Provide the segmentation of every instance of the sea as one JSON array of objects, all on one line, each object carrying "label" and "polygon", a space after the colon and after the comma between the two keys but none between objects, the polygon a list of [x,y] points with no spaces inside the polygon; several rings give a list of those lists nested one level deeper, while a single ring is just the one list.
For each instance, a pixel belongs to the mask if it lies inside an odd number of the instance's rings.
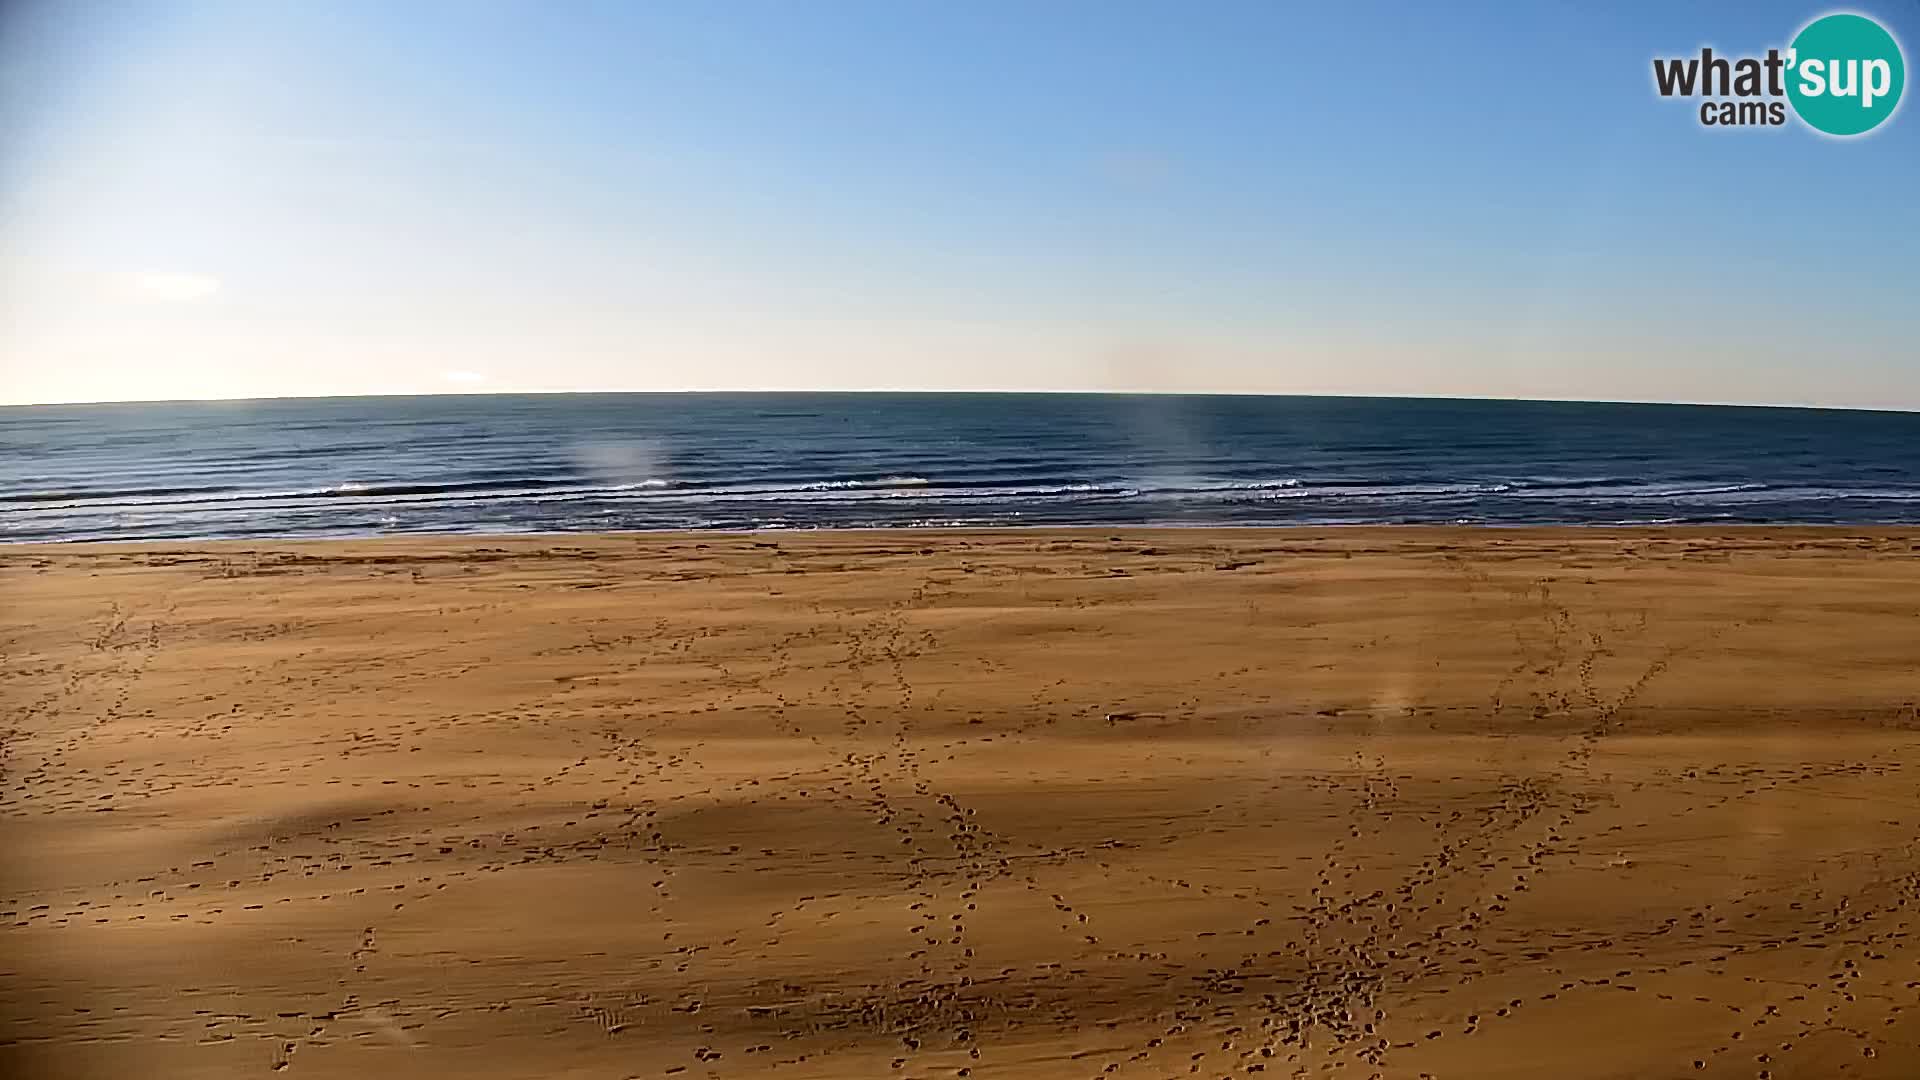
[{"label": "sea", "polygon": [[1028,394],[642,393],[396,397],[0,407],[0,540],[12,542],[694,530],[1011,526],[1253,526],[1448,523],[1501,526],[1720,523],[1920,524],[1920,414],[1756,407],[1381,398]]}]

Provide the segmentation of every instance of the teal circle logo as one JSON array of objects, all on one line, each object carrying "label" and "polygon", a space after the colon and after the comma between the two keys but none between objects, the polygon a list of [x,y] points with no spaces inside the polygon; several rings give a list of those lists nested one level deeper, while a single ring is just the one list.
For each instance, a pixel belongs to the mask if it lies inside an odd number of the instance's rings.
[{"label": "teal circle logo", "polygon": [[1897,108],[1904,86],[1904,59],[1898,44],[1889,32],[1873,20],[1855,13],[1828,14],[1810,23],[1793,39],[1788,54],[1788,98],[1799,117],[1814,129],[1833,136],[1856,136],[1870,131],[1888,119]]}]

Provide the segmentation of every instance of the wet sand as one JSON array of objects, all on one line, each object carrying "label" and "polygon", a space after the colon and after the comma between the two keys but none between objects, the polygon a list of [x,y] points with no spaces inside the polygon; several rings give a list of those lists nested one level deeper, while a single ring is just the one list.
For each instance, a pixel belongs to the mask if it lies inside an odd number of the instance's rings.
[{"label": "wet sand", "polygon": [[688,535],[1,548],[0,1075],[96,1077],[1116,1077],[1755,1078],[1920,1076],[1920,789],[1920,534],[1867,530],[1506,531],[1369,529]]}]

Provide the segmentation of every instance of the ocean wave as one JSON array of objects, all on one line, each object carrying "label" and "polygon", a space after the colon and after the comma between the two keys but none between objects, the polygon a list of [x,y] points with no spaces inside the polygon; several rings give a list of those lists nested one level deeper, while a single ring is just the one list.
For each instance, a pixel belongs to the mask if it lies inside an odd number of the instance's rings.
[{"label": "ocean wave", "polygon": [[[464,524],[505,529],[520,521],[543,521],[562,527],[717,527],[716,520],[756,528],[774,520],[840,526],[856,521],[1092,521],[1252,522],[1452,520],[1468,512],[1474,521],[1606,521],[1645,524],[1726,518],[1729,511],[1754,520],[1819,520],[1828,516],[1909,519],[1920,490],[1905,487],[1775,486],[1752,481],[1696,482],[1613,476],[1553,478],[1554,486],[1519,478],[1452,481],[1396,476],[1367,480],[1351,474],[1242,478],[1198,475],[1129,480],[1065,475],[992,475],[957,466],[954,475],[898,472],[820,480],[769,478],[763,481],[652,477],[614,485],[577,475],[478,468],[443,479],[412,481],[355,480],[302,488],[254,489],[188,483],[34,489],[0,496],[0,533],[75,536],[95,529],[147,533],[169,521],[244,522],[248,517],[298,523],[306,531],[359,521],[375,529],[444,528]],[[1820,510],[1850,501],[1889,507],[1884,511]]]},{"label": "ocean wave", "polygon": [[1862,489],[1840,488],[1804,488],[1800,489],[1775,489],[1781,501],[1828,501],[1853,499],[1873,501],[1920,501],[1920,489]]},{"label": "ocean wave", "polygon": [[1631,487],[1610,488],[1599,494],[1577,489],[1528,489],[1515,493],[1519,498],[1589,504],[1691,500],[1695,505],[1732,504],[1785,504],[1852,499],[1874,501],[1920,501],[1920,489],[1821,487],[1789,487],[1757,482],[1730,482],[1695,486],[1639,483]]},{"label": "ocean wave", "polygon": [[1704,487],[1680,488],[1650,494],[1645,497],[1660,498],[1675,498],[1704,496],[1768,490],[1768,485],[1747,483],[1731,483]]},{"label": "ocean wave", "polygon": [[1174,480],[1163,480],[1157,483],[1150,482],[1137,485],[1147,491],[1182,492],[1246,491],[1277,490],[1299,488],[1306,482],[1298,478],[1291,477],[1277,480],[1196,479]]},{"label": "ocean wave", "polygon": [[466,479],[437,482],[370,482],[348,481],[324,487],[259,489],[232,487],[143,487],[112,489],[33,492],[0,496],[0,511],[12,503],[16,509],[52,510],[158,506],[163,507],[242,503],[270,503],[313,500],[374,500],[408,496],[494,498],[570,489],[584,493],[667,487],[671,481],[653,480],[618,486],[583,485],[578,479],[523,477],[489,479]]},{"label": "ocean wave", "polygon": [[34,492],[3,498],[0,511],[106,513],[173,508],[188,511],[247,506],[290,510],[325,506],[426,505],[484,501],[550,503],[639,500],[669,504],[710,502],[829,503],[880,500],[932,501],[1137,500],[1155,503],[1222,503],[1292,500],[1315,501],[1453,499],[1510,493],[1515,487],[1507,483],[1363,482],[1350,478],[1211,479],[1207,478],[1143,481],[1092,480],[1072,477],[1045,478],[969,477],[944,481],[906,473],[790,483],[706,482],[657,478],[611,485],[570,476],[493,475],[433,481],[346,481],[318,488],[251,490],[229,487],[148,487],[98,491]]},{"label": "ocean wave", "polygon": [[1608,481],[1580,486],[1533,487],[1524,482],[1356,482],[1355,478],[1296,477],[1260,480],[1189,478],[1138,481],[972,477],[950,480],[903,474],[783,483],[708,482],[659,478],[609,485],[578,477],[501,476],[414,482],[347,481],[323,487],[250,490],[228,486],[189,485],[31,491],[0,495],[0,514],[107,514],[131,512],[199,511],[224,508],[303,509],[336,505],[430,505],[482,501],[547,503],[647,501],[668,505],[707,503],[853,503],[880,500],[935,502],[1135,501],[1151,504],[1221,504],[1291,501],[1300,503],[1445,502],[1481,498],[1588,505],[1681,502],[1699,506],[1860,500],[1886,502],[1920,501],[1920,488],[1779,487],[1753,482],[1687,484]]},{"label": "ocean wave", "polygon": [[849,479],[818,481],[804,484],[793,490],[807,491],[870,488],[893,488],[927,486],[932,482],[924,477],[909,475],[893,475],[872,479]]},{"label": "ocean wave", "polygon": [[186,497],[236,491],[241,489],[215,486],[181,486],[177,487],[152,487],[105,489],[75,489],[23,492],[7,494],[0,493],[0,505],[11,504],[33,505],[47,503],[78,502],[93,499],[109,500],[118,498],[147,497],[181,501]]},{"label": "ocean wave", "polygon": [[1195,486],[1147,487],[1142,490],[1148,497],[1160,501],[1192,501],[1331,500],[1421,497],[1452,498],[1502,493],[1512,489],[1506,484],[1469,483],[1367,483],[1301,480],[1283,483]]}]

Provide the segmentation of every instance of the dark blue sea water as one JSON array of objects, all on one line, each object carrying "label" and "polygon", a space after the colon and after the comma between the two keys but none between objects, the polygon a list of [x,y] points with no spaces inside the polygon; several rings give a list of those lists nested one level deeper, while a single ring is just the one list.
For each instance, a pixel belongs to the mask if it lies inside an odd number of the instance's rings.
[{"label": "dark blue sea water", "polygon": [[1656,405],[1341,398],[893,394],[618,394],[542,396],[465,396],[0,408],[0,539],[16,541],[651,529],[1100,524],[1551,523],[1920,523],[1920,414]]}]

